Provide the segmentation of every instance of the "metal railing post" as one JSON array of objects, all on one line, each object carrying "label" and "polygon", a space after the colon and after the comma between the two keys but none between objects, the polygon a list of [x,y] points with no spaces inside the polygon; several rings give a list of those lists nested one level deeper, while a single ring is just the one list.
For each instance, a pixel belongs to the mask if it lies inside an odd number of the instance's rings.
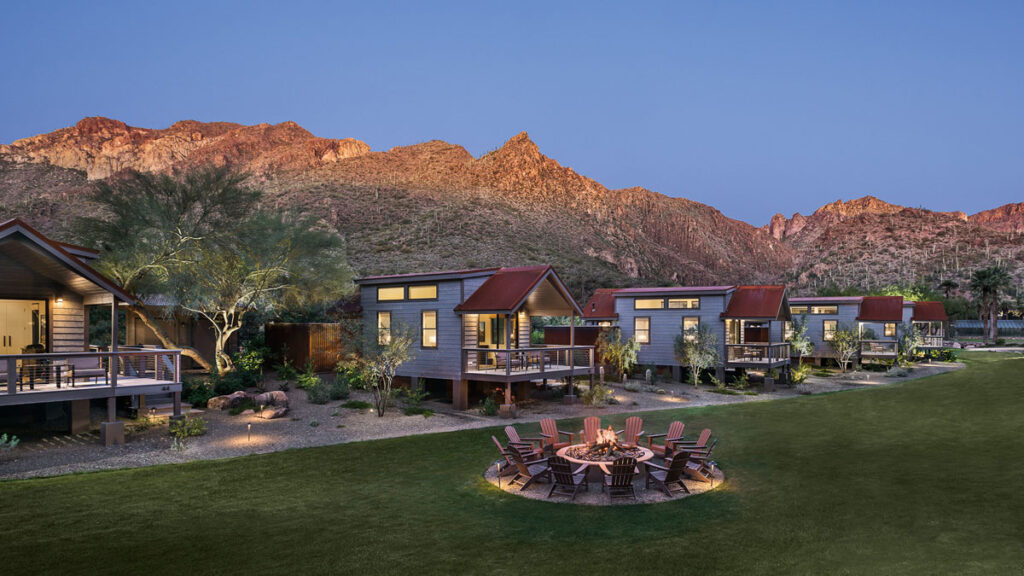
[{"label": "metal railing post", "polygon": [[16,394],[17,374],[17,358],[7,358],[7,383],[8,387],[7,394]]}]

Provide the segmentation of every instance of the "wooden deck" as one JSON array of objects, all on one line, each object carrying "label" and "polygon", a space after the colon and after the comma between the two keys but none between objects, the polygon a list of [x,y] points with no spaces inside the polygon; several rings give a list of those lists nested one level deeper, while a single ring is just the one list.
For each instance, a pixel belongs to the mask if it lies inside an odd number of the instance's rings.
[{"label": "wooden deck", "polygon": [[543,347],[509,349],[467,348],[463,350],[463,374],[466,379],[499,382],[519,382],[561,378],[573,375],[589,375],[594,373],[594,346],[559,347],[561,346]]},{"label": "wooden deck", "polygon": [[749,343],[745,344],[726,344],[726,366],[732,368],[768,369],[785,367],[790,364],[790,343]]}]

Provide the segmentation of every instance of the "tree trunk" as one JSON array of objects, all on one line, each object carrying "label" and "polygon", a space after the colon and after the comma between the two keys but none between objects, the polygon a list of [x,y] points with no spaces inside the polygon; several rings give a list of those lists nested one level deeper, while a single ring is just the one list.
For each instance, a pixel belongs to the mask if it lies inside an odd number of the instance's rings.
[{"label": "tree trunk", "polygon": [[181,350],[182,354],[191,359],[201,366],[205,370],[210,371],[212,368],[210,361],[205,358],[194,348],[186,346],[181,346],[175,343],[167,334],[163,327],[156,320],[144,306],[135,305],[131,305],[127,308],[136,314],[149,329],[154,333],[161,344],[165,349]]},{"label": "tree trunk", "polygon": [[990,307],[990,318],[989,322],[990,332],[990,337],[994,342],[998,337],[998,329],[997,325],[998,319],[998,300],[995,298]]}]

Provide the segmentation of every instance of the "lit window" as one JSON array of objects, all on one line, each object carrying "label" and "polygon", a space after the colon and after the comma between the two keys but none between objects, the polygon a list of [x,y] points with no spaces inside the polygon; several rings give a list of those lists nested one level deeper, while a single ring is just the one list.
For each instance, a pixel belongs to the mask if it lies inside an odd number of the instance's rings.
[{"label": "lit window", "polygon": [[699,317],[683,317],[683,324],[684,338],[689,341],[693,341],[695,338],[694,332],[699,328]]},{"label": "lit window", "polygon": [[783,324],[783,335],[784,335],[783,339],[788,341],[792,337],[794,332],[793,330],[793,326],[792,322],[784,321]]},{"label": "lit window", "polygon": [[422,311],[421,316],[421,346],[425,348],[437,348],[437,311]]},{"label": "lit window", "polygon": [[388,345],[391,341],[391,312],[382,311],[377,313],[378,344],[383,345]]},{"label": "lit window", "polygon": [[833,340],[835,333],[838,328],[838,321],[834,320],[824,320],[823,323],[823,340],[829,341]]},{"label": "lit window", "polygon": [[791,306],[791,314],[795,315],[804,314],[808,313],[808,306]]},{"label": "lit window", "polygon": [[408,291],[408,298],[411,300],[416,300],[437,299],[437,285],[416,285],[414,286],[409,286]]},{"label": "lit window", "polygon": [[401,286],[396,287],[379,287],[377,291],[377,297],[378,301],[400,301],[405,299],[405,289]]},{"label": "lit window", "polygon": [[634,299],[634,309],[664,309],[664,299]]},{"label": "lit window", "polygon": [[670,298],[668,301],[668,308],[673,309],[699,309],[700,305],[700,298]]},{"label": "lit window", "polygon": [[650,344],[650,317],[636,317],[634,320],[634,337],[636,342],[640,344]]},{"label": "lit window", "polygon": [[896,323],[885,323],[884,328],[884,333],[885,337],[895,337],[897,329],[896,327]]},{"label": "lit window", "polygon": [[828,305],[826,306],[811,306],[810,311],[811,314],[822,315],[834,315],[838,313],[838,307],[834,305]]}]

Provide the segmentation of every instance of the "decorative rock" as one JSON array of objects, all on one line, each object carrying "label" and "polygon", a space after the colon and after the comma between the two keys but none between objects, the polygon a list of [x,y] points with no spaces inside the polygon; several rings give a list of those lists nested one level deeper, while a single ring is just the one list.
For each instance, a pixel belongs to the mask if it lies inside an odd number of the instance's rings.
[{"label": "decorative rock", "polygon": [[254,405],[288,407],[289,405],[289,400],[287,396],[284,392],[277,390],[256,395],[253,399]]},{"label": "decorative rock", "polygon": [[288,406],[272,406],[270,407],[265,407],[259,414],[260,418],[265,419],[276,419],[285,416],[288,412]]},{"label": "decorative rock", "polygon": [[248,409],[241,412],[241,415],[246,416],[255,414],[255,411],[252,409]]},{"label": "decorative rock", "polygon": [[212,410],[224,410],[232,408],[239,405],[247,399],[249,395],[242,391],[238,391],[228,395],[219,396],[212,398],[208,401],[207,407]]}]

